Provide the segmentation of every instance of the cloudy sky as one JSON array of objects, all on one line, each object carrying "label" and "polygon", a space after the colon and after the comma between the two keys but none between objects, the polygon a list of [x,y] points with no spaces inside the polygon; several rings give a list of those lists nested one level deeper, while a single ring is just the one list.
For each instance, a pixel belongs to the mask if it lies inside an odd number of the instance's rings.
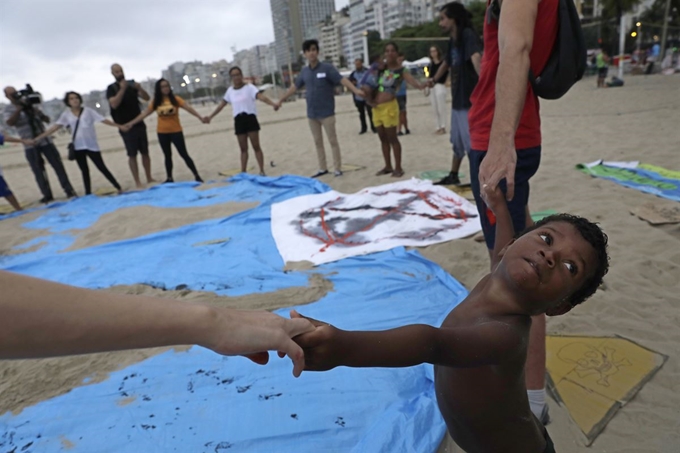
[{"label": "cloudy sky", "polygon": [[[12,85],[19,88],[29,83],[47,99],[63,96],[64,91],[73,90],[84,93],[97,89],[104,89],[112,80],[110,65],[118,61],[124,68],[127,77],[142,80],[148,77],[158,78],[162,69],[175,62],[198,60],[209,62],[225,58],[230,61],[234,45],[239,50],[273,41],[274,37],[269,0],[0,0],[0,86]],[[350,0],[335,0],[336,8],[346,6]]]}]

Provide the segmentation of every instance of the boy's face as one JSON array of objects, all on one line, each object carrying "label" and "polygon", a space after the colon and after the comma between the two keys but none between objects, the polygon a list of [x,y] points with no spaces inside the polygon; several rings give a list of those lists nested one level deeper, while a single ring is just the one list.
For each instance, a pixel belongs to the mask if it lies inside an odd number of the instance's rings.
[{"label": "boy's face", "polygon": [[308,50],[304,52],[305,57],[310,64],[315,64],[318,60],[318,49],[316,46],[312,45]]},{"label": "boy's face", "polygon": [[513,285],[521,292],[529,310],[537,314],[545,312],[549,315],[563,314],[571,309],[569,298],[593,276],[597,265],[597,257],[594,248],[585,240],[574,226],[565,222],[551,222],[522,236],[507,247],[499,266]]}]

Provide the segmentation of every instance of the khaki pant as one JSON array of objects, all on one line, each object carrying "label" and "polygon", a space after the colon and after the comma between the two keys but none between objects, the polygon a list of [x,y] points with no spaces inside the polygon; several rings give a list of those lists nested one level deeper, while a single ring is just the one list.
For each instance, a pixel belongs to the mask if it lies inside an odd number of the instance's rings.
[{"label": "khaki pant", "polygon": [[322,126],[325,131],[331,146],[333,157],[333,162],[335,171],[341,171],[342,166],[340,149],[337,138],[335,126],[336,122],[335,115],[320,119],[308,119],[309,125],[315,143],[320,171],[328,170],[322,132]]}]

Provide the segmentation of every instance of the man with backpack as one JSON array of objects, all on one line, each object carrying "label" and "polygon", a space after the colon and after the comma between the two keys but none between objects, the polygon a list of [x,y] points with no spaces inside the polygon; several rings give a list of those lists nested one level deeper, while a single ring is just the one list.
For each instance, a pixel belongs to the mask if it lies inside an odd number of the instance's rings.
[{"label": "man with backpack", "polygon": [[[572,0],[490,0],[484,26],[484,50],[479,81],[471,98],[472,106],[469,113],[469,123],[471,138],[470,164],[471,182],[487,246],[490,252],[494,249],[496,219],[483,198],[484,188],[493,191],[499,184],[505,195],[515,231],[520,232],[532,224],[528,207],[530,178],[538,171],[541,155],[541,134],[538,96],[553,99],[559,98],[582,76],[586,63],[586,51],[577,14]],[[549,421],[548,408],[545,402],[545,314],[533,317],[525,371],[526,386],[532,412],[546,425]]]}]

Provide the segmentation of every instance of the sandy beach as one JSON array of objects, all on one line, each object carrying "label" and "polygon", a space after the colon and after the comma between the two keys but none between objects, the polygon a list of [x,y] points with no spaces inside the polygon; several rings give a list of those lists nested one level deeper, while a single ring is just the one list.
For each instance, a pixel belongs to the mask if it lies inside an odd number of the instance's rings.
[{"label": "sandy beach", "polygon": [[[549,398],[552,420],[548,429],[559,452],[672,452],[680,445],[680,252],[680,224],[655,227],[630,214],[630,210],[650,201],[675,207],[676,203],[626,188],[606,180],[592,178],[573,169],[576,164],[600,159],[620,161],[636,160],[680,171],[680,76],[627,77],[625,88],[597,90],[593,78],[581,82],[560,101],[542,102],[543,154],[540,171],[532,180],[531,211],[551,209],[576,214],[600,222],[610,239],[611,270],[605,278],[605,288],[584,304],[567,315],[547,320],[549,334],[608,336],[622,336],[669,357],[664,366],[613,419],[590,448],[585,446],[578,429],[565,409]],[[158,349],[82,356],[73,358],[0,362],[0,412],[19,411],[42,400],[67,392],[88,376],[104,380],[107,373],[158,353]],[[307,176],[316,172],[316,156],[306,117],[305,100],[286,103],[279,113],[259,103],[260,135],[268,175],[301,174]],[[359,136],[359,119],[350,95],[336,98],[337,129],[344,163],[364,168],[347,172],[341,177],[326,176],[321,180],[340,192],[353,193],[365,187],[394,182],[390,176],[373,176],[382,166],[378,137],[370,133]],[[211,218],[224,217],[248,208],[245,204],[229,203],[208,209],[154,209],[153,224],[131,223],[138,214],[132,209],[109,213],[88,229],[79,230],[73,249],[134,237]],[[238,172],[240,159],[229,106],[207,126],[184,112],[181,116],[189,151],[205,181],[223,180],[218,171]],[[411,178],[426,170],[448,170],[452,158],[448,135],[436,135],[430,100],[418,91],[408,91],[409,135],[402,137],[404,178]],[[111,291],[162,295],[166,297],[228,305],[234,307],[271,309],[318,300],[334,288],[322,276],[313,274],[308,286],[269,294],[266,299],[248,296],[229,298],[184,290],[164,292],[144,287],[115,287]],[[488,256],[484,245],[469,238],[418,249],[425,257],[437,263],[469,289],[488,271]],[[34,205],[41,196],[19,145],[3,147],[0,160],[8,184],[23,205]],[[101,125],[96,128],[106,163],[126,191],[134,187],[121,138],[115,129]],[[45,234],[42,230],[29,230],[20,226],[41,214],[31,213],[0,222],[0,254],[18,253],[11,248]],[[162,154],[155,135],[155,115],[147,121],[154,179],[165,180]],[[85,192],[77,165],[64,159],[69,178],[79,194]],[[175,181],[193,181],[190,171],[175,152]],[[90,164],[93,189],[109,189],[108,181]],[[58,199],[65,198],[52,169],[48,169],[52,190]],[[67,134],[55,140],[63,157],[66,153]],[[202,115],[210,113],[215,106],[195,106]],[[249,167],[256,173],[256,163],[251,150]],[[461,170],[468,180],[467,160]],[[450,446],[441,451],[460,451]]]}]

